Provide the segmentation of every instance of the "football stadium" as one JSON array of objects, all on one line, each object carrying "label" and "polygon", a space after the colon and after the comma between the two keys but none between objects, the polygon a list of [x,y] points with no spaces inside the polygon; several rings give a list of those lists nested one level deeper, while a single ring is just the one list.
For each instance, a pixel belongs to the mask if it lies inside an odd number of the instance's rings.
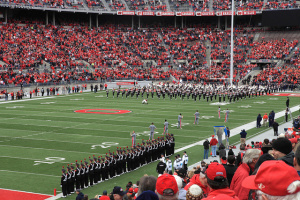
[{"label": "football stadium", "polygon": [[160,200],[237,199],[244,200],[253,199],[300,200],[300,88],[300,56],[299,52],[300,24],[300,5],[298,1],[268,0],[229,1],[221,0],[57,0],[0,0],[0,149],[0,199],[52,200],[63,199]]}]

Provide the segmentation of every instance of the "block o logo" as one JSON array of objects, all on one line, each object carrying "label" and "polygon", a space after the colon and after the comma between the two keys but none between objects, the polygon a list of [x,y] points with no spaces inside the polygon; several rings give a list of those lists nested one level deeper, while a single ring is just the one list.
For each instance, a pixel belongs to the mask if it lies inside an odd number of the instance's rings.
[{"label": "block o logo", "polygon": [[84,109],[80,110],[77,110],[73,112],[80,113],[84,113],[99,114],[123,114],[132,112],[129,110],[124,110],[110,109]]}]

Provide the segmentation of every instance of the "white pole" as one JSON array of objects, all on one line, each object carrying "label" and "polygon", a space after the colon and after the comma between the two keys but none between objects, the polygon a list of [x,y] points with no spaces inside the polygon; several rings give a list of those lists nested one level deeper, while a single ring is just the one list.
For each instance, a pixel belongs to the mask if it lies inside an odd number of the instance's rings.
[{"label": "white pole", "polygon": [[232,0],[232,8],[231,23],[231,51],[230,66],[230,84],[232,87],[233,77],[233,50],[234,46],[233,37],[234,32],[233,34],[234,20],[234,0]]}]

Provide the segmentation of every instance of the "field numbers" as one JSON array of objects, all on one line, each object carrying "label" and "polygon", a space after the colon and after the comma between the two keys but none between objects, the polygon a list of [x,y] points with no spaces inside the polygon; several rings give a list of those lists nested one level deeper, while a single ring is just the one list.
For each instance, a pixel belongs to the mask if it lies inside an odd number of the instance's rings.
[{"label": "field numbers", "polygon": [[46,164],[52,164],[56,162],[59,162],[65,160],[65,158],[59,157],[46,157],[48,158],[44,158],[46,159],[42,161],[34,161],[35,164],[33,165]]},{"label": "field numbers", "polygon": [[[137,138],[139,136],[149,136],[150,135],[150,131],[146,131],[142,132],[137,132],[136,134]],[[154,132],[156,134],[160,132]]]},{"label": "field numbers", "polygon": [[97,146],[104,148],[109,148],[107,147],[115,146],[119,145],[119,143],[109,142],[104,142],[101,144],[97,145],[93,145],[92,144],[91,149],[96,149]]},{"label": "field numbers", "polygon": [[201,116],[200,119],[209,119],[214,118],[214,116]]},{"label": "field numbers", "polygon": [[56,102],[45,102],[40,104],[46,104],[46,105],[50,104],[54,104]]},{"label": "field numbers", "polygon": [[9,109],[24,108],[24,106],[14,106],[12,107],[5,107]]},{"label": "field numbers", "polygon": [[[171,127],[177,127],[178,125],[178,123],[174,123],[176,124],[171,124]],[[185,126],[190,124],[189,123],[181,123],[181,126]]]}]

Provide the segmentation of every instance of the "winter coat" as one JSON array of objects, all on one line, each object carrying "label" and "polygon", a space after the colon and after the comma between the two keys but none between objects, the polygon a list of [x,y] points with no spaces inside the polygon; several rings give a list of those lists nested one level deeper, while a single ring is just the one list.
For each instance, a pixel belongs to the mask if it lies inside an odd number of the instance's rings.
[{"label": "winter coat", "polygon": [[251,174],[253,174],[252,173],[248,164],[242,163],[237,169],[233,177],[231,182],[230,189],[233,190],[240,200],[248,200],[248,196],[250,191],[250,189],[245,189],[247,188],[242,187],[242,184],[243,180]]},{"label": "winter coat", "polygon": [[294,165],[293,166],[294,153],[292,152],[288,153],[290,154],[285,155],[285,156],[278,159],[278,160],[282,160],[283,161],[287,164],[293,167]]}]

